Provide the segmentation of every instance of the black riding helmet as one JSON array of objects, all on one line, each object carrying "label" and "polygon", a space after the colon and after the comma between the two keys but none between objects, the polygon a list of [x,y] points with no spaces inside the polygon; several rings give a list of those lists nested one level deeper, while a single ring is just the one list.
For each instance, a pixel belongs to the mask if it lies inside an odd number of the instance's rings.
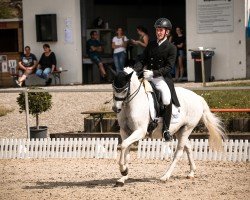
[{"label": "black riding helmet", "polygon": [[166,18],[161,18],[157,19],[154,25],[155,28],[165,28],[171,30],[172,29],[172,25],[170,21]]}]

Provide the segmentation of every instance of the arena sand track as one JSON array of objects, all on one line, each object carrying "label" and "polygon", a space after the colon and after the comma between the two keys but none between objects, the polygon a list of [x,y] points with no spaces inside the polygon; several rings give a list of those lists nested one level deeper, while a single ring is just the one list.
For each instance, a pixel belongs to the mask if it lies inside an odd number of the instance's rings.
[{"label": "arena sand track", "polygon": [[159,179],[169,163],[169,160],[138,160],[134,151],[131,156],[129,171],[130,178],[124,187],[114,187],[115,182],[120,176],[118,165],[118,159],[114,160],[102,159],[24,159],[0,160],[0,200],[29,200],[54,199],[58,200],[67,199],[71,200],[76,199],[109,199],[113,200],[134,199],[148,199],[152,200],[173,199],[193,199],[191,200],[200,199],[250,199],[250,167],[249,163],[241,163],[210,161],[196,161],[197,168],[196,177],[193,179],[185,179],[189,168],[186,160],[180,161],[170,180],[164,183],[159,181]]}]

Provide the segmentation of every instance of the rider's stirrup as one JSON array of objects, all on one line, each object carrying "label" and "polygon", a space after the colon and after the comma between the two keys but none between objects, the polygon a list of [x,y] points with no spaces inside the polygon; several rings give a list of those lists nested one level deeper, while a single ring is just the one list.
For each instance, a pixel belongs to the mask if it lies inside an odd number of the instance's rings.
[{"label": "rider's stirrup", "polygon": [[163,137],[166,142],[171,141],[173,137],[172,136],[168,130],[164,130],[166,131],[163,131]]}]

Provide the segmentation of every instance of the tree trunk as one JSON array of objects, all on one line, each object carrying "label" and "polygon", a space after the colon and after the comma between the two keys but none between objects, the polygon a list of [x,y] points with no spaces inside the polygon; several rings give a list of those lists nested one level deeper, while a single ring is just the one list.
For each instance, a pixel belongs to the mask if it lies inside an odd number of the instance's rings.
[{"label": "tree trunk", "polygon": [[36,114],[36,126],[38,130],[39,128],[39,121],[38,116],[40,115]]}]

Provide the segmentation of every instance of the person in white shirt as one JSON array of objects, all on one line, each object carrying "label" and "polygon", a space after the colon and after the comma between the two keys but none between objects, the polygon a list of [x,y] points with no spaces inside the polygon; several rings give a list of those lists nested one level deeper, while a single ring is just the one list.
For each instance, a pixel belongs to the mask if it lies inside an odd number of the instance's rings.
[{"label": "person in white shirt", "polygon": [[124,32],[122,28],[120,27],[118,27],[116,31],[116,35],[117,34],[112,40],[112,48],[114,49],[113,54],[114,63],[116,68],[116,72],[119,73],[117,72],[123,71],[125,65],[126,57],[126,51],[128,39],[124,34]]}]

